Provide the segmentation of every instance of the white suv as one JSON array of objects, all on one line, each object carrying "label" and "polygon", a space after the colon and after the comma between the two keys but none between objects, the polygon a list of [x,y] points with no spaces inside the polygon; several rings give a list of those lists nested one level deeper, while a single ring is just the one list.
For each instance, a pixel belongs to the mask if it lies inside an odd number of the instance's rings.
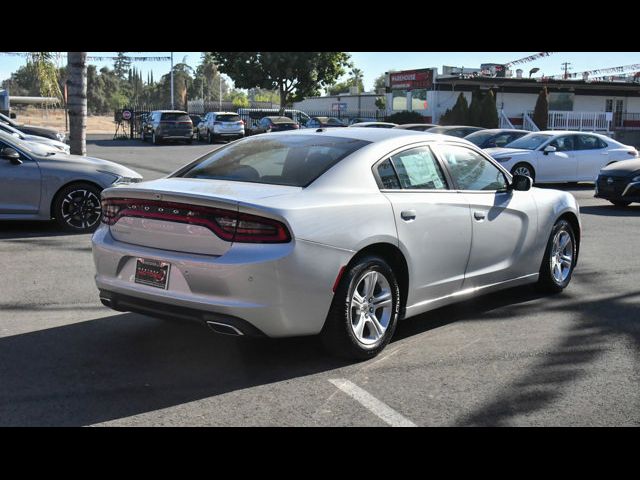
[{"label": "white suv", "polygon": [[208,141],[208,143],[213,143],[218,140],[243,138],[245,135],[245,128],[244,123],[238,114],[233,112],[208,112],[198,126],[197,131],[197,137],[198,141]]}]

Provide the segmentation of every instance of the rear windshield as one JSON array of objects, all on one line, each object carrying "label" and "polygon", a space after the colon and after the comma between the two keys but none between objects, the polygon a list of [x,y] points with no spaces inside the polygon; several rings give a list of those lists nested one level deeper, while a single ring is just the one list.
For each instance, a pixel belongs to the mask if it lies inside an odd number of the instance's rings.
[{"label": "rear windshield", "polygon": [[187,170],[175,175],[188,178],[213,179],[303,187],[307,186],[335,164],[350,154],[370,143],[362,140],[310,135],[267,135],[266,138],[256,137],[234,143],[215,151],[199,160]]},{"label": "rear windshield", "polygon": [[506,145],[505,144],[505,148],[513,148],[530,150],[534,150],[552,137],[552,135],[546,134],[531,133],[533,134],[528,134]]},{"label": "rear windshield", "polygon": [[281,123],[295,123],[293,120],[287,117],[269,117],[272,122],[272,123],[276,124]]},{"label": "rear windshield", "polygon": [[495,134],[491,132],[487,133],[487,132],[478,131],[470,134],[465,137],[465,139],[471,142],[477,146],[481,145],[495,135]]},{"label": "rear windshield", "polygon": [[188,114],[184,113],[177,113],[171,112],[173,113],[163,113],[161,119],[163,121],[171,121],[186,122],[190,122],[191,120]]},{"label": "rear windshield", "polygon": [[215,121],[230,122],[238,122],[241,120],[239,115],[235,114],[226,114],[222,115],[217,115],[215,119],[217,120]]}]

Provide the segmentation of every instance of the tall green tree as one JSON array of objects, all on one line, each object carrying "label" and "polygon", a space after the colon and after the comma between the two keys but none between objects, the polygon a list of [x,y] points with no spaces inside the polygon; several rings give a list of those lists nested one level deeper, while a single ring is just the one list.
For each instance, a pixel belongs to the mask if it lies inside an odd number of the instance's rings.
[{"label": "tall green tree", "polygon": [[349,54],[342,52],[210,52],[221,72],[230,76],[236,87],[244,89],[259,88],[278,90],[281,108],[298,99],[319,93],[319,89],[332,84],[345,73],[345,68],[349,66]]},{"label": "tall green tree", "polygon": [[114,60],[114,71],[117,77],[121,79],[125,79],[125,77],[128,73],[131,67],[131,60],[124,54],[127,52],[118,52],[117,56]]},{"label": "tall green tree", "polygon": [[543,87],[538,96],[535,106],[532,120],[540,130],[546,130],[548,125],[548,118],[549,104],[547,88]]},{"label": "tall green tree", "polygon": [[494,129],[499,127],[499,119],[497,110],[496,105],[496,99],[494,94],[492,90],[489,90],[485,95],[482,101],[482,120],[480,126],[490,129]]},{"label": "tall green tree", "polygon": [[472,93],[472,98],[471,103],[469,107],[469,112],[468,125],[473,126],[481,126],[482,118],[482,93],[478,90],[474,90]]},{"label": "tall green tree", "polygon": [[360,93],[364,91],[364,86],[362,82],[363,75],[363,71],[360,69],[356,68],[352,68],[351,73],[354,83],[354,87],[355,85],[358,89],[358,93]]},{"label": "tall green tree", "polygon": [[452,124],[464,125],[468,124],[469,118],[469,106],[465,96],[461,91],[456,102],[456,103],[451,111],[451,120]]}]

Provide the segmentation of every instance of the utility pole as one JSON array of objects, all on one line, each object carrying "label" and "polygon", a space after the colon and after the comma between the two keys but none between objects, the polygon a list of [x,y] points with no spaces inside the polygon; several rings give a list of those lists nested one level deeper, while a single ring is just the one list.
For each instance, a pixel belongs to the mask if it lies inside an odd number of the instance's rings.
[{"label": "utility pole", "polygon": [[563,79],[568,79],[568,68],[571,63],[567,62],[565,62],[561,64],[564,68],[564,74]]},{"label": "utility pole", "polygon": [[173,52],[171,52],[171,69],[170,73],[171,89],[171,108],[175,110],[174,101],[174,82],[173,61]]}]

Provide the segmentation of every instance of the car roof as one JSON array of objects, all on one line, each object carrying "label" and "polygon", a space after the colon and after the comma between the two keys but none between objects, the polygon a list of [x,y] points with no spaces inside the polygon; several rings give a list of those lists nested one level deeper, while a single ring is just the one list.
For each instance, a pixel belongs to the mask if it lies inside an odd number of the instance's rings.
[{"label": "car roof", "polygon": [[472,133],[472,134],[481,133],[513,133],[522,133],[526,134],[531,133],[535,133],[524,130],[512,129],[483,129]]},{"label": "car roof", "polygon": [[186,111],[178,110],[155,110],[151,112],[168,113],[173,113],[188,114]]},{"label": "car roof", "polygon": [[355,127],[359,126],[376,125],[388,125],[395,126],[398,124],[387,122],[375,122],[371,121],[373,122],[360,122],[352,124],[351,126]]},{"label": "car roof", "polygon": [[403,129],[357,128],[344,128],[340,129],[305,129],[282,132],[276,132],[268,135],[321,135],[334,137],[347,138],[372,142],[378,142],[402,138],[407,138],[410,136],[415,136],[417,142],[421,139],[435,141],[457,142],[458,143],[462,142],[477,148],[475,145],[462,138],[438,134]]},{"label": "car roof", "polygon": [[218,111],[214,111],[216,112],[209,112],[207,113],[212,113],[216,115],[238,115],[238,113],[234,112]]},{"label": "car roof", "polygon": [[268,118],[272,120],[273,121],[277,120],[278,121],[283,121],[296,123],[293,120],[288,117],[284,116],[267,116],[262,118]]}]

